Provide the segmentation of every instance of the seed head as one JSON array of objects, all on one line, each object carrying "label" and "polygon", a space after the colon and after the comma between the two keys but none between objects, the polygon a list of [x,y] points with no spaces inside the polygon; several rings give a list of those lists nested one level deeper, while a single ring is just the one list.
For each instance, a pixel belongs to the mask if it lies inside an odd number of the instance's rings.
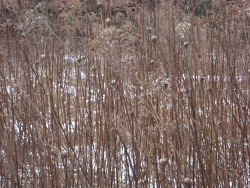
[{"label": "seed head", "polygon": [[189,188],[193,187],[192,186],[192,180],[189,178],[182,178],[184,179],[180,182],[182,183],[184,187]]},{"label": "seed head", "polygon": [[151,32],[152,30],[151,26],[150,28],[149,26],[146,30],[148,31],[146,32]]},{"label": "seed head", "polygon": [[152,35],[154,36],[151,36],[151,40],[154,44],[155,43],[158,41],[158,37],[156,35]]},{"label": "seed head", "polygon": [[59,157],[59,151],[55,150],[57,149],[53,149],[50,151],[52,155],[57,157],[58,155]]},{"label": "seed head", "polygon": [[185,48],[187,48],[189,44],[188,43],[186,40],[183,45],[184,45]]},{"label": "seed head", "polygon": [[192,183],[192,180],[191,179],[186,177],[187,178],[182,178],[184,179],[180,182],[183,184],[187,187],[189,187],[187,188],[191,187]]},{"label": "seed head", "polygon": [[163,167],[165,167],[167,163],[167,159],[165,158],[161,158],[159,161],[159,165]]},{"label": "seed head", "polygon": [[67,156],[67,152],[63,151],[62,153],[61,151],[61,158],[63,159],[67,158],[68,154]]},{"label": "seed head", "polygon": [[107,26],[110,26],[111,22],[111,19],[110,18],[106,18],[105,22]]},{"label": "seed head", "polygon": [[96,6],[97,4],[97,8],[103,8],[103,3],[101,2],[97,2]]}]

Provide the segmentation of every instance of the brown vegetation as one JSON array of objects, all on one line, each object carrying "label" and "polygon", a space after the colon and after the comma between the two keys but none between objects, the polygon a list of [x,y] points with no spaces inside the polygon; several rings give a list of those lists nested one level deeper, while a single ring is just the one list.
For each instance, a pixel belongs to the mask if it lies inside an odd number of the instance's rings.
[{"label": "brown vegetation", "polygon": [[222,10],[217,8],[205,17],[197,17],[191,14],[187,15],[181,11],[179,7],[162,1],[151,10],[144,4],[129,3],[115,6],[109,1],[102,1],[87,5],[78,0],[79,5],[72,5],[61,8],[50,4],[32,6],[15,13],[15,18],[2,15],[0,55],[0,187],[134,187],[139,188],[158,187],[246,187],[250,177],[249,164],[250,149],[249,112],[250,56],[249,21],[243,5],[231,5]]}]

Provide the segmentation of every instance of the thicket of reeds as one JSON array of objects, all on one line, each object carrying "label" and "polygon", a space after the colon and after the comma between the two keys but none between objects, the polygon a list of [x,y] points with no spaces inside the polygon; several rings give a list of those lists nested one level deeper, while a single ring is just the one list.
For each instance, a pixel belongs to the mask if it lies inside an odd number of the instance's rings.
[{"label": "thicket of reeds", "polygon": [[[196,187],[246,187],[250,177],[249,163],[250,149],[249,112],[250,58],[249,19],[240,5],[235,4],[226,6],[222,9],[211,10],[206,16],[198,17],[191,13],[187,15],[177,6],[164,2],[151,9],[143,4],[136,6],[132,22],[127,14],[119,25],[113,24],[115,19],[101,12],[96,15],[86,15],[84,22],[85,35],[69,35],[65,38],[56,32],[63,26],[53,23],[54,33],[39,30],[19,35],[12,24],[6,24],[2,33],[0,68],[0,187],[87,187],[114,188],[129,187],[133,188]],[[100,23],[94,21],[100,18]]]}]

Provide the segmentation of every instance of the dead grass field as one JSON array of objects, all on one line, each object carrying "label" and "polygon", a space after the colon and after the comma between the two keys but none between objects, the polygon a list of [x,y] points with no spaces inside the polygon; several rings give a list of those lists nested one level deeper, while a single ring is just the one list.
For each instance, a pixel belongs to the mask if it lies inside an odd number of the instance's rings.
[{"label": "dead grass field", "polygon": [[250,150],[249,109],[250,63],[250,19],[246,11],[247,4],[242,6],[235,3],[213,11],[205,18],[183,13],[178,6],[163,2],[153,8],[142,5],[127,6],[121,14],[111,14],[109,4],[99,4],[98,12],[81,15],[78,8],[64,9],[58,14],[46,15],[35,9],[20,17],[16,23],[6,22],[1,26],[0,71],[0,187],[73,187],[128,188],[217,187],[241,188],[249,185],[250,177],[249,162]]}]

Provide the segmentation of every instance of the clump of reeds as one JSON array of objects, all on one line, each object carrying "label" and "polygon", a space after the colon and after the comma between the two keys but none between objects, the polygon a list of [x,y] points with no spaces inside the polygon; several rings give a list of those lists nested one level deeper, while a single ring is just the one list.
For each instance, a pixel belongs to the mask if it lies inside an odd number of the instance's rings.
[{"label": "clump of reeds", "polygon": [[[193,14],[185,15],[179,7],[163,1],[159,5],[149,8],[150,4],[125,4],[134,10],[133,17],[125,16],[122,25],[113,23],[112,10],[115,1],[105,1],[93,5],[96,9],[86,9],[84,15],[74,8],[61,10],[60,17],[45,21],[61,39],[62,43],[51,34],[34,26],[25,36],[21,37],[10,23],[5,27],[0,48],[3,56],[0,60],[0,147],[0,186],[5,187],[177,187],[246,187],[249,176],[249,64],[249,21],[238,12],[244,7],[233,3],[221,10],[213,9],[207,16],[197,17]],[[84,29],[76,32],[80,22]],[[240,16],[231,10],[235,10]]]}]

